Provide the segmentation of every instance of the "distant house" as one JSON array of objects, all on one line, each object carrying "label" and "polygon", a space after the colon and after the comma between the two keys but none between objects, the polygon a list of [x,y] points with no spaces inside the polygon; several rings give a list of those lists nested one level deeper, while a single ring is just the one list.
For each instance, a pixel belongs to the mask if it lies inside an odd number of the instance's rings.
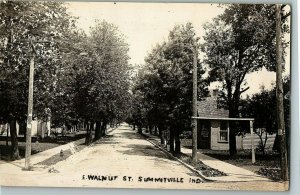
[{"label": "distant house", "polygon": [[[32,128],[31,132],[32,136],[36,137],[40,137],[43,138],[50,135],[50,120],[49,120],[46,122],[39,120],[33,120],[32,123]],[[0,124],[0,136],[7,136],[7,132],[9,137],[10,136],[9,125],[10,127],[9,123],[5,123],[7,124]],[[16,128],[18,137],[19,136],[23,136],[25,132],[22,132],[20,127],[17,121],[16,123]]]},{"label": "distant house", "polygon": [[[249,118],[229,118],[229,111],[219,107],[217,103],[218,90],[210,90],[210,96],[198,102],[198,129],[197,138],[198,142],[197,144],[198,148],[204,149],[221,150],[229,150],[229,130],[230,132],[229,123],[231,121],[239,121],[249,128],[245,128],[245,134],[240,136],[236,136],[237,149],[251,149],[251,136],[250,129],[253,128],[253,119]],[[271,148],[274,142],[275,135],[268,135],[267,147]],[[253,142],[255,149],[259,144],[260,139],[257,134],[253,133]]]}]

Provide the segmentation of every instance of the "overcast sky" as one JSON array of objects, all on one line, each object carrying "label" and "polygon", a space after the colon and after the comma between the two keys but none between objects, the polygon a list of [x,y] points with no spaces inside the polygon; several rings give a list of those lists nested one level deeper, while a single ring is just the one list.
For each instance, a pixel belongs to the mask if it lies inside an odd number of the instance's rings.
[{"label": "overcast sky", "polygon": [[[88,33],[90,26],[93,26],[96,19],[105,20],[116,25],[123,34],[127,37],[126,41],[129,45],[129,56],[131,57],[130,64],[144,64],[144,59],[148,52],[157,44],[167,39],[169,31],[177,24],[185,24],[189,22],[193,23],[197,37],[201,37],[205,34],[202,26],[204,23],[212,21],[213,18],[223,12],[223,10],[215,4],[185,3],[179,4],[171,3],[120,3],[84,2],[68,2],[68,11],[73,15],[79,17],[78,22],[78,26],[83,29]],[[275,82],[275,73],[268,72],[265,70],[258,72],[252,73],[246,76],[247,83],[249,84],[250,88],[247,92],[247,94],[252,94],[260,91],[260,85],[264,85],[268,88],[270,88],[272,82]],[[287,61],[289,65],[289,59]]]}]

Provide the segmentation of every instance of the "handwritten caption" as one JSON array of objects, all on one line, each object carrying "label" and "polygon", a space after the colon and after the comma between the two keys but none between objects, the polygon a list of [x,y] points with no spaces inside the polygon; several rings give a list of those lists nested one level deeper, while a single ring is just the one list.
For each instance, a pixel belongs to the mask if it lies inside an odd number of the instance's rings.
[{"label": "handwritten caption", "polygon": [[108,175],[98,175],[89,174],[85,175],[82,175],[82,180],[86,180],[104,182],[122,181],[125,182],[133,182],[133,181],[149,183],[153,182],[156,183],[186,183],[184,182],[193,183],[202,183],[203,181],[199,178],[191,178],[171,177],[149,177],[137,176],[139,177],[128,176]]}]

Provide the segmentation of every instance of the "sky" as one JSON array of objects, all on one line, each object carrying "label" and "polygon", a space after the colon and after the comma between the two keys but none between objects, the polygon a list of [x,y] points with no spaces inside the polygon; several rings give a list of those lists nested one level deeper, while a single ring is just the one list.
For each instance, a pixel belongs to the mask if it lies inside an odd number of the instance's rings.
[{"label": "sky", "polygon": [[[89,27],[94,25],[95,19],[105,20],[116,25],[119,29],[121,33],[125,35],[126,39],[125,41],[129,44],[129,50],[130,62],[132,65],[139,64],[144,64],[144,59],[151,50],[157,43],[161,43],[163,40],[167,40],[169,31],[177,24],[186,24],[187,22],[191,22],[195,28],[196,36],[201,38],[204,34],[203,23],[211,22],[213,18],[222,13],[223,9],[216,4],[192,3],[116,3],[110,2],[106,3],[100,2],[69,2],[67,5],[69,13],[74,16],[78,17],[78,27],[83,29],[87,34],[89,31]],[[275,73],[264,69],[260,71],[248,74],[245,78],[250,88],[243,96],[259,92],[262,84],[268,89],[269,89],[275,81]],[[212,83],[210,88],[214,88],[218,86],[218,83]],[[285,75],[287,75],[290,69],[288,66]],[[286,64],[290,63],[289,57]]]}]

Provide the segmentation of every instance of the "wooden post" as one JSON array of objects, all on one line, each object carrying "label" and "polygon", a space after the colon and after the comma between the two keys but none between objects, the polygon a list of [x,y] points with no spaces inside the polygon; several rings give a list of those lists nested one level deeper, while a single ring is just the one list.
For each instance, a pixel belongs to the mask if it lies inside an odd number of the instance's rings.
[{"label": "wooden post", "polygon": [[33,101],[33,89],[34,71],[34,65],[35,53],[34,48],[30,59],[30,63],[29,82],[29,90],[28,101],[28,105],[27,124],[26,141],[25,160],[25,170],[30,170],[30,165],[31,147],[31,137],[32,123],[32,119]]},{"label": "wooden post", "polygon": [[289,180],[288,179],[288,170],[287,153],[285,131],[284,116],[283,95],[282,71],[282,58],[281,27],[281,6],[280,4],[276,4],[276,89],[277,111],[277,117],[278,131],[278,135],[280,143],[280,156],[282,179],[285,181]]},{"label": "wooden post", "polygon": [[6,137],[6,146],[8,146],[9,134],[9,130],[7,122],[6,124],[6,128],[7,132]]},{"label": "wooden post", "polygon": [[192,98],[193,109],[192,128],[192,160],[193,162],[197,162],[197,124],[197,86],[197,50],[196,45],[193,49],[194,58],[193,59],[193,100]]},{"label": "wooden post", "polygon": [[48,129],[48,121],[50,124],[50,120],[51,122],[50,116],[48,116],[46,122],[47,132],[47,136],[50,137],[51,133],[51,124]]},{"label": "wooden post", "polygon": [[251,143],[252,157],[252,164],[254,164],[256,162],[255,155],[254,140],[253,126],[253,122],[254,121],[250,120],[250,125],[251,139]]}]

